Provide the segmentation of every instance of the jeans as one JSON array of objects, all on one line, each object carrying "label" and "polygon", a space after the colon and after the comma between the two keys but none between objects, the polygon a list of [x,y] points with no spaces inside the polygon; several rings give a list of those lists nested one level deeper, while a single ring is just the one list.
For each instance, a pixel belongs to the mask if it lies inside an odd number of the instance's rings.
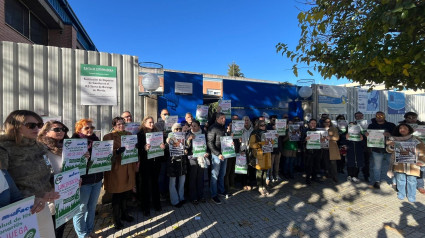
[{"label": "jeans", "polygon": [[391,154],[387,153],[383,153],[373,152],[372,150],[372,156],[371,156],[373,163],[373,182],[380,182],[381,180],[381,175],[382,161],[385,159],[383,158],[387,158],[388,162],[391,158]]},{"label": "jeans", "polygon": [[224,183],[224,178],[226,171],[227,158],[222,161],[221,161],[218,156],[214,155],[212,155],[212,164],[211,179],[210,183],[211,197],[216,197],[217,195],[217,191],[221,194],[225,194]]},{"label": "jeans", "polygon": [[169,186],[170,200],[172,205],[177,205],[179,202],[184,200],[184,193],[185,175],[181,175],[180,177],[179,175],[179,184],[177,190],[176,187],[176,178],[178,177],[169,177]]},{"label": "jeans", "polygon": [[425,169],[425,167],[421,167],[421,172],[419,177],[417,177],[417,186],[418,190],[420,188],[424,188],[424,184],[425,172],[423,169]]},{"label": "jeans", "polygon": [[14,181],[13,180],[7,170],[1,170],[0,173],[3,173],[5,180],[5,182],[7,182],[9,188],[0,193],[0,208],[22,199],[22,196]]},{"label": "jeans", "polygon": [[100,194],[101,189],[102,185],[102,181],[92,184],[85,184],[80,187],[80,203],[79,211],[74,215],[73,220],[74,229],[78,237],[81,238],[87,237],[89,234],[93,232],[94,228],[95,208],[96,210],[97,201]]},{"label": "jeans", "polygon": [[416,177],[411,175],[407,175],[404,173],[398,173],[396,174],[397,184],[398,194],[398,198],[402,200],[406,197],[406,183],[407,185],[407,197],[410,202],[415,202],[416,198],[416,185],[417,185],[416,181]]},{"label": "jeans", "polygon": [[294,163],[296,159],[295,157],[287,157],[285,163],[285,168],[284,173],[288,176],[293,176],[294,167]]}]

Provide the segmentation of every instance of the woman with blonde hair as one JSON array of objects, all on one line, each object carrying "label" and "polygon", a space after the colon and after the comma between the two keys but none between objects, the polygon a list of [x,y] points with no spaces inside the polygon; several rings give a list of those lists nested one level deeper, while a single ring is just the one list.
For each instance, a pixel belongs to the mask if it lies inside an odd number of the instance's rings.
[{"label": "woman with blonde hair", "polygon": [[101,140],[92,132],[95,128],[91,119],[84,118],[75,123],[75,132],[72,136],[72,138],[87,139],[88,145],[88,153],[86,153],[86,158],[88,159],[86,173],[81,175],[82,180],[80,190],[80,204],[79,211],[74,215],[73,219],[74,229],[79,238],[87,238],[85,237],[95,238],[99,237],[94,231],[94,221],[97,202],[102,186],[103,172],[91,174],[87,174],[92,163],[90,158],[93,142]]},{"label": "woman with blonde hair", "polygon": [[24,198],[25,197],[35,196],[34,204],[31,210],[32,213],[37,213],[37,220],[39,227],[40,237],[55,237],[55,234],[50,212],[46,203],[51,202],[59,198],[59,194],[54,192],[54,188],[50,181],[52,176],[51,171],[51,166],[44,158],[46,151],[45,147],[36,141],[39,130],[43,125],[43,120],[39,115],[31,111],[25,110],[16,110],[9,114],[4,122],[5,134],[0,137],[0,168],[8,171]]},{"label": "woman with blonde hair", "polygon": [[[139,132],[137,134],[138,141],[139,165],[139,173],[135,176],[138,176],[137,183],[137,188],[138,196],[141,201],[141,208],[144,216],[150,216],[150,212],[151,202],[152,202],[154,210],[158,211],[162,211],[160,200],[159,184],[158,183],[162,157],[148,159],[148,152],[151,146],[152,145],[146,143],[146,133],[157,132],[158,130],[154,125],[154,121],[153,117],[149,116],[144,118],[141,124]],[[161,143],[161,149],[165,149],[164,143]]]},{"label": "woman with blonde hair", "polygon": [[[52,167],[54,175],[62,172],[62,166],[63,162],[62,155],[63,140],[69,138],[67,134],[69,130],[62,122],[56,121],[47,121],[42,128],[39,133],[37,138],[38,142],[39,142],[45,145],[47,149],[47,157]],[[56,228],[55,217],[55,207],[54,203],[47,202],[52,216],[53,222],[55,226],[55,230],[56,238],[62,238],[64,231],[66,223]]]}]

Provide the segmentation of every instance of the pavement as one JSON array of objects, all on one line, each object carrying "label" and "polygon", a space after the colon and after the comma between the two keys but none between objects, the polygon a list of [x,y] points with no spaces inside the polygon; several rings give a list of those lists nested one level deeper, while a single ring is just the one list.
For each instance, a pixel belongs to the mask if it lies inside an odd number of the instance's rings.
[{"label": "pavement", "polygon": [[[346,181],[346,175],[342,174],[337,175],[340,182],[335,183],[329,179],[319,183],[314,182],[309,186],[305,185],[302,174],[298,174],[294,180],[278,182],[269,188],[270,196],[260,196],[258,190],[249,191],[237,190],[229,199],[222,199],[222,204],[218,205],[210,201],[196,205],[189,203],[184,204],[180,209],[163,202],[163,212],[151,211],[151,217],[144,217],[139,209],[133,207],[130,214],[136,218],[133,223],[125,223],[126,227],[118,232],[113,228],[111,215],[112,211],[110,204],[104,205],[98,205],[95,226],[96,232],[104,237],[219,237],[227,238],[236,237],[250,237],[254,238],[271,237],[407,237],[425,237],[425,195],[417,192],[416,202],[412,203],[407,200],[399,200],[388,179],[383,172],[382,177],[389,181],[382,182],[380,190],[375,189],[369,184],[365,182],[355,183]],[[72,226],[72,222],[68,222],[64,237],[72,238],[76,236]]]}]

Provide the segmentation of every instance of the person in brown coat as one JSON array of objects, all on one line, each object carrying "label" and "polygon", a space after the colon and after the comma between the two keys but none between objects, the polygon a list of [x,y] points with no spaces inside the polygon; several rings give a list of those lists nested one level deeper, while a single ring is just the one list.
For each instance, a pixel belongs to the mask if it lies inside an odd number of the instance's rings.
[{"label": "person in brown coat", "polygon": [[328,171],[328,175],[334,182],[338,182],[337,177],[337,165],[336,161],[341,159],[339,149],[337,142],[339,140],[339,136],[338,129],[332,125],[331,121],[328,117],[323,123],[323,124],[325,128],[328,132],[328,134],[327,138],[329,142],[329,149],[323,149],[322,151],[322,155],[326,165],[326,170]]},{"label": "person in brown coat", "polygon": [[125,131],[125,123],[123,118],[119,117],[115,117],[112,121],[113,129],[111,133],[107,134],[103,137],[103,141],[109,140],[113,140],[113,147],[112,166],[111,171],[104,172],[104,189],[108,192],[112,194],[113,222],[116,230],[122,229],[124,226],[121,221],[122,220],[129,222],[135,221],[133,217],[129,215],[126,207],[127,199],[131,197],[131,191],[135,186],[135,175],[137,167],[137,163],[132,163],[121,165],[121,154],[125,151],[125,147],[121,147],[121,135],[131,135],[130,132]]}]

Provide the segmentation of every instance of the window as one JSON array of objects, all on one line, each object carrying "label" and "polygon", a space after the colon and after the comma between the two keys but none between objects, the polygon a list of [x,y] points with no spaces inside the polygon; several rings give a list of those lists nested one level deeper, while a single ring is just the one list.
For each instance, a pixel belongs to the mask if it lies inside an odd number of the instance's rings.
[{"label": "window", "polygon": [[36,44],[47,45],[48,41],[48,31],[45,25],[25,6],[20,2],[16,0],[6,0],[5,5],[5,19],[6,23]]}]

